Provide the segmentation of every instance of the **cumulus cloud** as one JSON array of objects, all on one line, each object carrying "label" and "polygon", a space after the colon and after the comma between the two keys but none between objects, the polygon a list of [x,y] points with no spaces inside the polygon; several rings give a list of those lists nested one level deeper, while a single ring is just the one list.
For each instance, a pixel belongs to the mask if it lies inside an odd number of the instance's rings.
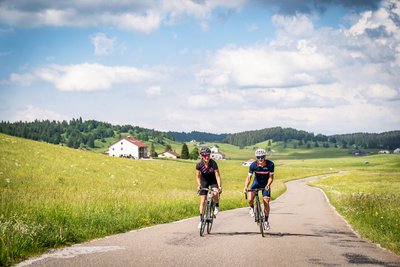
[{"label": "cumulus cloud", "polygon": [[237,88],[268,87],[286,87],[301,86],[306,84],[319,83],[325,82],[326,76],[326,71],[332,68],[333,64],[329,56],[316,52],[315,49],[307,49],[306,54],[304,47],[300,47],[300,52],[297,46],[290,49],[284,50],[268,45],[263,46],[239,47],[227,47],[220,50],[209,58],[209,67],[200,71],[196,77],[204,84],[210,86],[225,86],[232,85]]},{"label": "cumulus cloud", "polygon": [[[276,125],[306,129],[324,129],[325,133],[340,133],[335,122],[340,118],[340,127],[362,131],[368,131],[364,121],[376,122],[374,126],[367,126],[377,132],[391,128],[400,123],[400,114],[397,109],[400,93],[400,64],[400,19],[399,4],[393,1],[385,1],[378,9],[361,13],[357,20],[346,29],[316,28],[311,20],[302,14],[292,16],[274,15],[272,20],[277,29],[276,38],[271,41],[242,47],[230,45],[210,54],[203,69],[198,72],[196,76],[203,88],[215,88],[214,93],[211,97],[215,102],[224,103],[223,109],[218,109],[222,105],[206,106],[213,109],[214,114],[227,114],[235,118],[235,124],[225,131],[232,132],[239,131],[244,127],[255,129],[260,127],[246,118],[260,114],[268,114],[269,125]],[[234,92],[244,100],[240,104],[222,95],[224,91]],[[216,124],[223,123],[224,118],[217,115],[212,117]],[[192,102],[195,98],[198,102],[202,97],[193,97]],[[229,108],[238,106],[242,108]]]},{"label": "cumulus cloud", "polygon": [[82,63],[84,64],[70,65],[50,65],[36,70],[34,74],[37,78],[51,83],[58,89],[62,91],[96,91],[109,90],[113,85],[120,84],[145,82],[160,79],[160,75],[144,69],[140,69],[133,67],[118,66],[112,67],[102,65],[95,63]]},{"label": "cumulus cloud", "polygon": [[201,27],[208,27],[207,21],[210,17],[210,13],[217,7],[222,7],[235,9],[243,6],[246,1],[227,1],[223,0],[213,1],[203,1],[205,2],[187,0],[171,1],[167,0],[151,1],[146,1],[142,0],[136,1],[84,1],[74,0],[65,2],[46,0],[33,3],[25,1],[3,0],[0,4],[0,23],[6,24],[19,27],[38,27],[42,26],[75,27],[83,27],[112,26],[120,29],[136,31],[146,33],[150,33],[158,29],[163,21],[169,25],[182,17],[187,16],[195,17],[201,21]]},{"label": "cumulus cloud", "polygon": [[94,49],[94,54],[99,56],[111,54],[114,50],[114,48],[115,38],[109,38],[103,33],[97,33],[93,35],[92,34],[91,38],[91,42],[94,46],[95,50]]},{"label": "cumulus cloud", "polygon": [[152,86],[148,88],[147,87],[146,93],[147,95],[152,96],[161,95],[162,91],[161,87],[159,86]]},{"label": "cumulus cloud", "polygon": [[32,105],[28,105],[25,109],[20,111],[13,117],[11,121],[33,121],[37,119],[38,120],[54,120],[59,121],[66,120],[70,119],[70,117],[56,113],[56,112],[39,108]]},{"label": "cumulus cloud", "polygon": [[295,0],[297,1],[289,0],[270,0],[268,1],[255,1],[258,3],[265,6],[270,7],[276,7],[279,13],[291,15],[302,13],[307,14],[315,12],[322,13],[326,11],[331,5],[339,5],[346,8],[350,8],[356,10],[372,9],[376,9],[379,5],[379,1],[373,0],[351,1],[346,1],[330,0],[326,1],[314,0]]}]

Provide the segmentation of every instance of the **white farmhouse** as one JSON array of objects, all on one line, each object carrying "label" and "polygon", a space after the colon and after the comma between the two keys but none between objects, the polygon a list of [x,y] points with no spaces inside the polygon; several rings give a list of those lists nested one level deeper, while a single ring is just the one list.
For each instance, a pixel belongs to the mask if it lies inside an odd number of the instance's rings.
[{"label": "white farmhouse", "polygon": [[219,152],[219,148],[217,146],[214,146],[210,147],[211,152],[214,153],[218,153]]},{"label": "white farmhouse", "polygon": [[219,152],[214,152],[216,153],[211,153],[211,155],[210,155],[212,159],[216,160],[220,160],[224,159],[224,155],[223,154]]},{"label": "white farmhouse", "polygon": [[173,158],[175,159],[180,158],[180,155],[177,153],[173,151],[169,151],[162,153],[157,156],[160,158]]},{"label": "white farmhouse", "polygon": [[110,146],[108,152],[109,156],[125,157],[138,159],[147,157],[147,145],[140,141],[134,138],[128,136],[123,138]]},{"label": "white farmhouse", "polygon": [[396,148],[393,152],[395,154],[400,154],[400,148]]}]

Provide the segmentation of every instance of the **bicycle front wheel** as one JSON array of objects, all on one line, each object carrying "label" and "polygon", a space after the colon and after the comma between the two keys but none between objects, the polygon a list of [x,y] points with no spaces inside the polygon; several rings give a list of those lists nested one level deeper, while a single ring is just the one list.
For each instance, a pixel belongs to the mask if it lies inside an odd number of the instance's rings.
[{"label": "bicycle front wheel", "polygon": [[200,236],[203,236],[204,235],[204,231],[207,223],[207,215],[209,211],[208,210],[208,205],[206,205],[203,213],[203,218],[201,222],[200,232]]},{"label": "bicycle front wheel", "polygon": [[258,222],[260,230],[260,232],[262,236],[263,238],[264,236],[264,218],[263,213],[261,209],[261,206],[259,202],[257,202],[257,210]]},{"label": "bicycle front wheel", "polygon": [[208,218],[207,227],[207,233],[210,234],[211,230],[213,225],[214,213],[215,206],[213,202],[209,204],[211,205],[209,207],[208,211],[209,209],[209,214],[207,214],[207,220]]}]

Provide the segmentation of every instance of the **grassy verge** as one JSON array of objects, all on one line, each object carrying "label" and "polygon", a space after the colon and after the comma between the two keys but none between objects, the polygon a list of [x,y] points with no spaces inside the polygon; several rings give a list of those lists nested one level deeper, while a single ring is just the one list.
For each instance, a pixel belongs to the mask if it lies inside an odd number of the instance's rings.
[{"label": "grassy verge", "polygon": [[342,216],[349,222],[358,233],[376,243],[395,252],[400,255],[400,160],[399,156],[393,155],[367,158],[370,162],[364,166],[353,167],[354,171],[350,173],[342,175],[337,175],[326,179],[318,180],[311,182],[312,185],[322,188],[326,193],[331,202]]}]

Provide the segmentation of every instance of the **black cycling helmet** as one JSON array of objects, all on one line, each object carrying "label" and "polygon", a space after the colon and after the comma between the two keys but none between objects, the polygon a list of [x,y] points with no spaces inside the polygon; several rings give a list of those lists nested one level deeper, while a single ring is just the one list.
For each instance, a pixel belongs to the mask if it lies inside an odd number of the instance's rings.
[{"label": "black cycling helmet", "polygon": [[206,155],[209,154],[207,155],[211,154],[211,151],[209,147],[202,147],[200,151],[200,154],[202,155]]}]

